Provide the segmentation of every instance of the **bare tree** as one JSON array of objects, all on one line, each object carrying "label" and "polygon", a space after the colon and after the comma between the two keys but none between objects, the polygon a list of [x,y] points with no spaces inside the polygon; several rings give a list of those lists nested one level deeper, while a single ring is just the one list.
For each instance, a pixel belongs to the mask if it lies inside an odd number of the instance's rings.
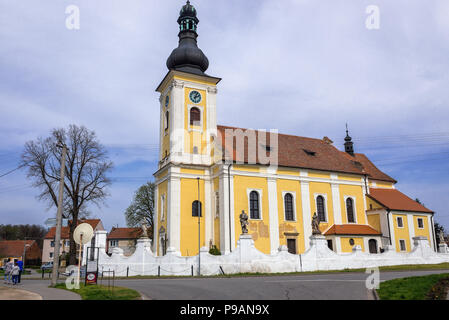
[{"label": "bare tree", "polygon": [[153,230],[154,201],[155,183],[149,182],[140,187],[135,193],[133,200],[130,206],[126,209],[125,215],[128,227],[136,227],[140,225],[144,220],[149,226],[149,237],[152,238]]},{"label": "bare tree", "polygon": [[83,126],[70,125],[68,129],[53,129],[50,136],[46,138],[39,138],[35,141],[30,141],[25,144],[25,149],[22,155],[22,165],[28,168],[27,176],[33,180],[33,185],[41,191],[37,199],[47,202],[50,208],[58,206],[58,189],[61,152],[56,146],[62,143],[67,145],[64,185],[64,205],[63,216],[72,220],[69,226],[70,230],[70,264],[76,264],[76,245],[73,239],[73,233],[78,223],[78,220],[86,217],[88,204],[93,203],[100,207],[108,195],[107,188],[112,182],[106,175],[114,166],[108,158],[106,150],[99,142],[94,132],[89,130]]}]

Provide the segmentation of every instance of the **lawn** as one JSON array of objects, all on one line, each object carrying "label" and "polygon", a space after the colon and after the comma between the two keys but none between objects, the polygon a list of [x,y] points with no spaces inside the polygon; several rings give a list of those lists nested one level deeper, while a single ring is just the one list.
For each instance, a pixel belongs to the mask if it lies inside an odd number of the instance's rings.
[{"label": "lawn", "polygon": [[[442,280],[449,278],[449,273],[445,274],[437,274],[425,276],[396,279],[379,283],[380,287],[377,292],[381,300],[430,300],[429,294],[434,287]],[[433,299],[445,299],[446,295],[441,290],[439,294],[433,294]]]},{"label": "lawn", "polygon": [[142,297],[137,291],[127,288],[122,287],[118,287],[108,288],[107,286],[97,285],[91,285],[85,286],[84,284],[80,284],[80,289],[76,290],[76,289],[71,290],[67,289],[65,283],[60,283],[55,286],[58,288],[68,290],[77,293],[81,296],[82,300],[138,300]]}]

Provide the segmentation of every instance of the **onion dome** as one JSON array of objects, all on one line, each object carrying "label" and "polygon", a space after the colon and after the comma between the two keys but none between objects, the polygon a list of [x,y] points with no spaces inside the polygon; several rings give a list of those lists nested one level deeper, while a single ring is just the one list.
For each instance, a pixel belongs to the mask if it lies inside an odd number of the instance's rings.
[{"label": "onion dome", "polygon": [[346,136],[344,140],[345,140],[344,147],[345,145],[345,152],[353,156],[354,156],[354,149],[352,139],[349,135],[348,127],[346,124]]},{"label": "onion dome", "polygon": [[209,65],[208,59],[197,45],[197,26],[199,22],[197,15],[197,11],[192,4],[188,1],[182,8],[178,19],[179,29],[180,31],[178,35],[179,39],[179,43],[178,48],[175,48],[167,60],[167,66],[169,70],[176,70],[203,75]]}]

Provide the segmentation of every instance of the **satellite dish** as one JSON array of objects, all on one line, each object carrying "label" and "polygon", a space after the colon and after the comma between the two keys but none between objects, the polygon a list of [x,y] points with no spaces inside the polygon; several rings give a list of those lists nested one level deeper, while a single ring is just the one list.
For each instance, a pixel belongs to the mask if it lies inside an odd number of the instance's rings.
[{"label": "satellite dish", "polygon": [[90,224],[86,223],[81,223],[83,224],[78,225],[74,231],[73,238],[74,236],[74,241],[78,244],[83,244],[83,245],[91,241],[94,232],[92,227]]}]

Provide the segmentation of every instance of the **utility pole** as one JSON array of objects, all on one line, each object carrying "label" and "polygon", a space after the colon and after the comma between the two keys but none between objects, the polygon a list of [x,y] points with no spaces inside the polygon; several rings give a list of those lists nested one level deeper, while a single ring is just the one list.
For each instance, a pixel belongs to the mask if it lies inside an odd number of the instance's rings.
[{"label": "utility pole", "polygon": [[201,228],[200,224],[201,218],[201,211],[200,192],[200,182],[199,184],[200,179],[198,176],[197,180],[198,188],[198,207],[197,205],[198,213],[198,246],[199,250],[198,255],[198,261],[199,263],[198,268],[199,276],[201,276],[201,269],[200,265],[201,261],[200,257],[201,249],[201,236],[200,238],[201,232]]},{"label": "utility pole", "polygon": [[61,236],[62,220],[63,199],[64,185],[65,161],[66,154],[67,150],[67,146],[61,141],[56,147],[62,148],[62,152],[61,161],[59,192],[58,199],[58,207],[56,221],[55,245],[54,250],[53,267],[51,283],[52,286],[55,286],[57,282],[59,266],[59,257]]}]

